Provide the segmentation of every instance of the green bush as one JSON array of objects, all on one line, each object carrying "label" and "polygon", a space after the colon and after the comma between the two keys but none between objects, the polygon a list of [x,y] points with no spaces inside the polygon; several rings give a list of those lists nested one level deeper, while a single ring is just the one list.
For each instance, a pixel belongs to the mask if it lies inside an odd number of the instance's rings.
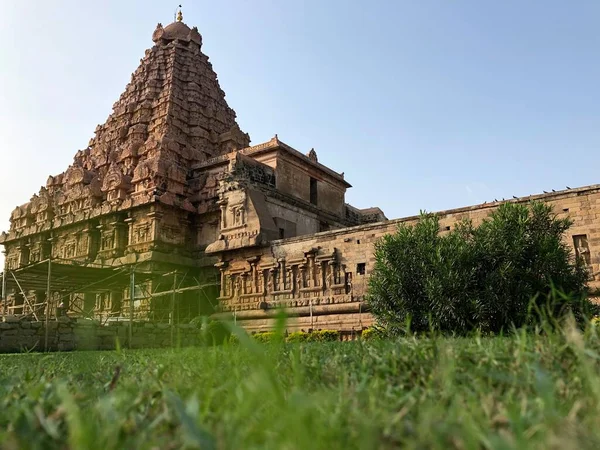
[{"label": "green bush", "polygon": [[291,343],[308,342],[315,342],[338,341],[341,334],[337,331],[333,330],[314,330],[310,332],[299,331],[295,332],[288,335],[285,341]]},{"label": "green bush", "polygon": [[252,335],[252,338],[258,342],[263,343],[270,343],[279,342],[283,340],[283,338],[280,334],[273,331],[270,331],[266,332],[258,332]]},{"label": "green bush", "polygon": [[214,320],[208,321],[202,323],[204,324],[201,330],[202,336],[202,342],[206,345],[212,346],[215,345],[222,345],[225,341],[229,341],[231,336],[231,332],[228,326],[224,323],[220,321]]},{"label": "green bush", "polygon": [[340,337],[339,331],[331,330],[316,330],[309,333],[309,342],[328,342],[339,341]]},{"label": "green bush", "polygon": [[360,339],[367,341],[374,340],[379,338],[383,335],[383,331],[374,326],[369,327],[363,330],[362,331],[360,335]]},{"label": "green bush", "polygon": [[293,343],[309,342],[308,341],[308,339],[309,333],[302,331],[297,331],[289,334],[286,339],[286,342]]},{"label": "green bush", "polygon": [[[569,310],[582,318],[587,312],[590,303],[585,299],[588,274],[582,261],[574,259],[562,237],[572,223],[567,219],[559,219],[551,212],[551,206],[538,202],[527,205],[508,203],[502,205],[476,228],[468,221],[459,222],[455,229],[443,236],[439,234],[440,227],[438,216],[423,213],[415,226],[401,224],[395,234],[386,236],[375,245],[376,264],[370,278],[367,299],[378,322],[392,334],[398,334],[409,329],[415,332],[437,331],[463,333],[475,330],[494,333],[537,322],[541,315],[531,314],[531,309],[546,312],[557,318]],[[567,295],[555,295],[562,291]]]}]

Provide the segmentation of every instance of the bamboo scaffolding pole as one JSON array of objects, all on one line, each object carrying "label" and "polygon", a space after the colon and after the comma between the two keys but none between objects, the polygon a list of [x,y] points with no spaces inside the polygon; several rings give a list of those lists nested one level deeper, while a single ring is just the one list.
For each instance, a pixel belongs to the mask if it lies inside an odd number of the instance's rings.
[{"label": "bamboo scaffolding pole", "polygon": [[[24,302],[30,309],[36,321],[40,321],[39,320],[32,305],[18,280],[14,274],[14,272],[11,272],[11,274],[20,291],[22,296],[23,296]],[[24,304],[23,306],[23,311],[24,309]]]},{"label": "bamboo scaffolding pole", "polygon": [[174,276],[172,293],[171,300],[170,316],[171,336],[171,347],[175,346],[174,345],[174,336],[175,314],[175,300],[177,284],[177,272],[174,272]]},{"label": "bamboo scaffolding pole", "polygon": [[8,301],[7,292],[7,287],[6,283],[7,273],[7,268],[6,259],[5,261],[3,274],[2,283],[2,313],[3,319],[7,314]]},{"label": "bamboo scaffolding pole", "polygon": [[130,281],[130,301],[129,324],[129,348],[132,348],[133,328],[134,313],[135,299],[135,271],[133,266],[131,270]]},{"label": "bamboo scaffolding pole", "polygon": [[46,352],[48,351],[49,335],[49,320],[50,312],[51,290],[51,256],[48,260],[47,284],[46,295],[45,321],[45,341],[44,348]]}]

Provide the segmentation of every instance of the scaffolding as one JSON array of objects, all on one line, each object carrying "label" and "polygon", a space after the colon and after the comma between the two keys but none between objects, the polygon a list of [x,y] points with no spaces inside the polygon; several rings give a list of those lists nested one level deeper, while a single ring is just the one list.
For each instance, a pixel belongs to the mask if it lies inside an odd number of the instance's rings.
[{"label": "scaffolding", "polygon": [[[15,270],[6,269],[1,275],[1,312],[3,320],[9,315],[27,316],[30,320],[44,321],[46,325],[45,348],[48,348],[48,322],[54,316],[64,315],[88,318],[95,318],[96,306],[90,311],[85,309],[85,295],[120,293],[129,292],[128,318],[121,316],[123,303],[117,316],[105,315],[99,321],[127,321],[129,326],[128,336],[131,343],[135,313],[143,314],[141,306],[143,300],[150,301],[166,297],[171,300],[163,311],[151,310],[152,306],[145,312],[150,320],[163,320],[167,317],[173,336],[175,323],[180,323],[180,306],[176,300],[178,295],[196,291],[200,299],[201,294],[213,310],[217,305],[206,292],[207,288],[218,289],[219,283],[218,276],[212,280],[203,282],[186,271],[152,271],[142,269],[139,264],[125,265],[116,267],[93,264],[85,264],[72,260],[50,258]],[[84,307],[80,308],[72,299],[80,294],[84,294]],[[9,304],[9,292],[14,293],[13,305]],[[190,318],[189,310],[186,319]]]}]

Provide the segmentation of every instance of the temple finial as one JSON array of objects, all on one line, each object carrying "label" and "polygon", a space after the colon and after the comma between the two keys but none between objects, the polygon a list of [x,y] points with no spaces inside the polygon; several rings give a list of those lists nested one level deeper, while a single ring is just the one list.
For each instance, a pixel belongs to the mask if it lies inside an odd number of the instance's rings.
[{"label": "temple finial", "polygon": [[179,10],[178,10],[176,19],[178,22],[182,22],[183,20],[183,16],[181,8],[183,6],[179,5]]}]

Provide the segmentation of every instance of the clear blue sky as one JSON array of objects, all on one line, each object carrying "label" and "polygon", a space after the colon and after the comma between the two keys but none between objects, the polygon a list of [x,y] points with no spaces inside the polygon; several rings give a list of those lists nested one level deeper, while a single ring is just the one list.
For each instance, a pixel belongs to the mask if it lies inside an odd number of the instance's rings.
[{"label": "clear blue sky", "polygon": [[[239,123],[257,145],[277,133],[281,139],[304,153],[315,146],[321,162],[342,173],[354,187],[348,191],[347,201],[359,207],[380,206],[390,219],[415,214],[421,209],[434,211],[554,189],[600,183],[600,1],[467,1],[455,0],[383,1],[293,0],[212,1],[183,2],[185,23],[198,26],[204,40],[204,52],[210,57],[230,106],[237,111]],[[49,175],[64,171],[77,150],[86,147],[96,125],[104,122],[147,48],[157,22],[171,23],[178,1],[0,1],[0,229],[7,229],[10,211],[36,193]]]}]

